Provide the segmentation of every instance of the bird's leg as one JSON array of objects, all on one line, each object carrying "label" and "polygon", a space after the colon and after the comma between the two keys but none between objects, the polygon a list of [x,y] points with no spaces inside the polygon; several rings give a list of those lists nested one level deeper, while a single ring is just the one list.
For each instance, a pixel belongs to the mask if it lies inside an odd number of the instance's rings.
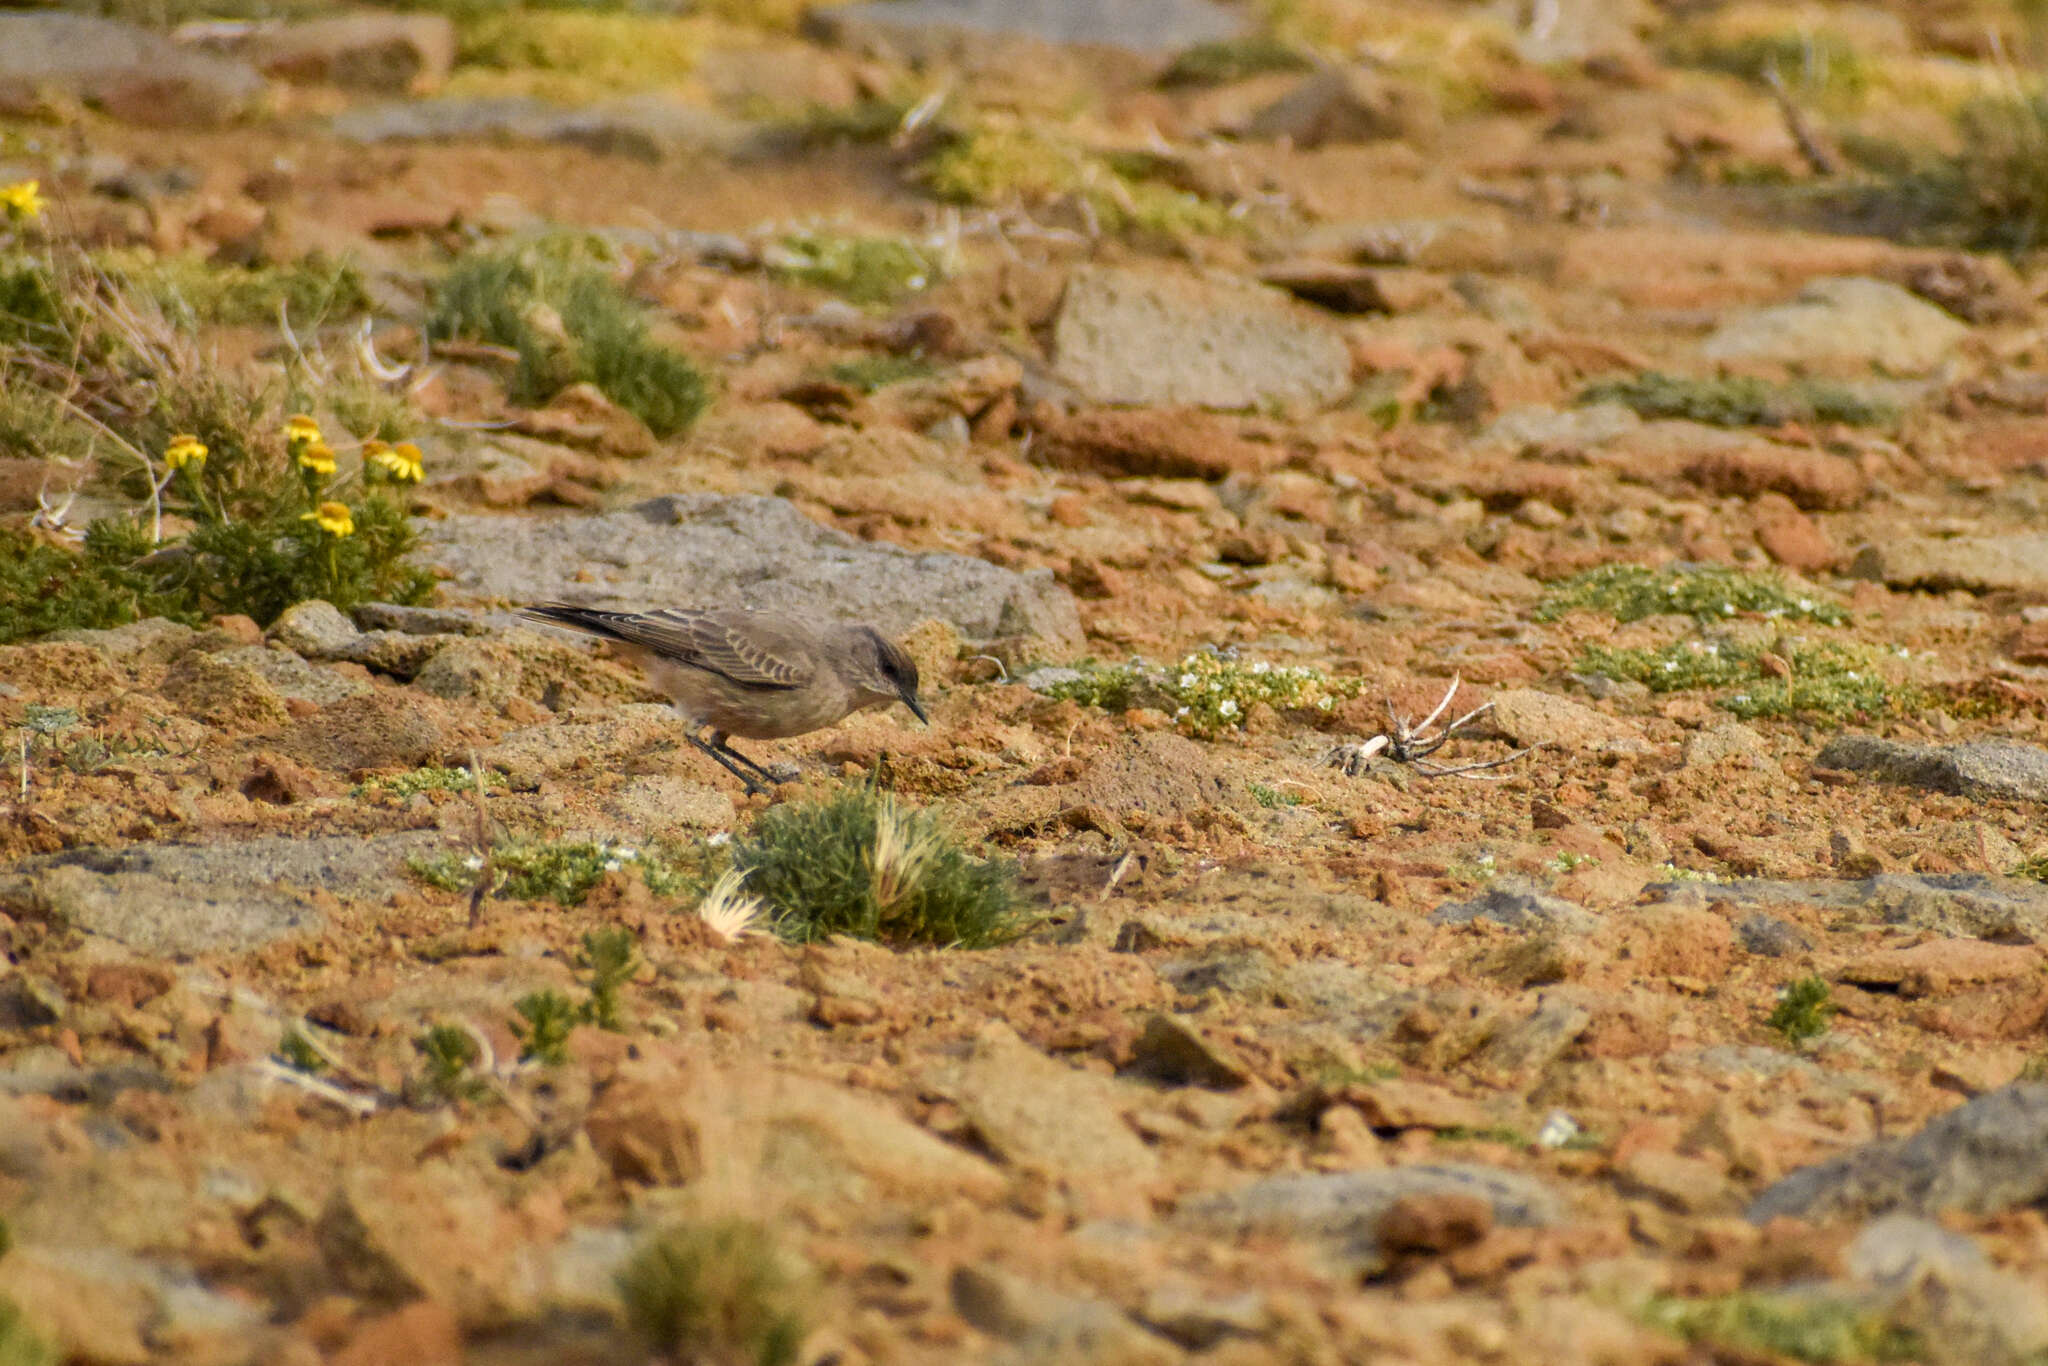
[{"label": "bird's leg", "polygon": [[749,760],[719,744],[708,742],[691,732],[687,737],[692,745],[727,769],[734,776],[741,780],[750,795],[756,792],[766,792],[771,790],[753,775],[745,771],[735,761],[751,764]]},{"label": "bird's leg", "polygon": [[772,785],[787,780],[787,772],[779,773],[766,767],[735,749],[731,744],[727,735],[722,732],[713,732],[710,743],[730,758],[738,761]]}]

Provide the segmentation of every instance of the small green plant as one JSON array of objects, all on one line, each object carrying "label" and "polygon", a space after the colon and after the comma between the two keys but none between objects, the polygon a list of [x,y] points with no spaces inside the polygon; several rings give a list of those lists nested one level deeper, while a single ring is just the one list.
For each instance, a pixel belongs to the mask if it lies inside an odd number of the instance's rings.
[{"label": "small green plant", "polygon": [[1489,1126],[1471,1127],[1460,1125],[1451,1125],[1435,1131],[1433,1135],[1435,1141],[1442,1143],[1455,1142],[1484,1142],[1501,1144],[1509,1147],[1524,1148],[1531,1146],[1532,1142],[1528,1135],[1511,1126]]},{"label": "small green plant", "polygon": [[1149,173],[1159,164],[1133,160],[1122,163],[1038,128],[1015,124],[983,123],[955,132],[920,166],[919,177],[935,196],[949,202],[979,206],[1000,206],[1019,203],[1035,207],[1066,199],[1079,204],[1105,232],[1114,234],[1145,233],[1172,238],[1238,233],[1243,228],[1226,206]]},{"label": "small green plant", "polygon": [[1664,47],[1664,58],[1673,65],[1698,67],[1761,83],[1774,71],[1784,82],[1811,98],[1822,97],[1845,106],[1853,105],[1872,88],[1875,72],[1844,36],[1800,27],[1767,32],[1725,33],[1706,27],[1680,26]]},{"label": "small green plant", "polygon": [[1165,88],[1224,84],[1267,73],[1309,70],[1313,64],[1311,57],[1296,45],[1273,36],[1257,35],[1244,38],[1199,43],[1180,51],[1156,83]]},{"label": "small green plant", "polygon": [[939,276],[938,265],[917,246],[895,237],[811,233],[784,237],[770,259],[773,268],[790,279],[827,289],[852,302],[863,304],[888,304],[929,287]]},{"label": "small green plant", "polygon": [[2011,870],[2011,875],[2048,883],[2048,850],[2030,856],[2023,860]]},{"label": "small green plant", "polygon": [[980,948],[1010,940],[1023,930],[1011,864],[971,858],[929,813],[902,808],[894,797],[864,786],[847,788],[824,800],[774,806],[762,813],[747,836],[732,841],[731,865],[745,874],[747,888],[769,908],[776,934],[803,943],[840,933],[892,943]]},{"label": "small green plant", "polygon": [[1549,586],[1534,613],[1538,621],[1554,621],[1575,610],[1603,612],[1624,623],[1662,614],[1687,614],[1704,623],[1752,613],[1773,620],[1808,621],[1831,626],[1846,624],[1849,614],[1833,604],[1790,590],[1777,575],[1710,565],[1667,566],[1658,570],[1628,563],[1596,567]]},{"label": "small green plant", "polygon": [[100,257],[100,264],[115,281],[138,290],[154,301],[171,321],[189,327],[201,324],[277,324],[281,309],[296,330],[308,328],[323,321],[336,321],[368,311],[370,301],[362,275],[351,263],[313,255],[294,263],[251,266],[215,265],[191,256],[149,258],[127,255]]},{"label": "small green plant", "polygon": [[893,384],[931,377],[936,371],[930,363],[918,357],[873,354],[830,365],[824,372],[826,378],[865,394],[874,392]]},{"label": "small green plant", "polygon": [[482,1079],[471,1074],[481,1055],[478,1041],[466,1028],[448,1024],[435,1024],[414,1040],[414,1045],[425,1065],[424,1087],[432,1097],[450,1101],[477,1097],[487,1089]]},{"label": "small green plant", "polygon": [[1300,794],[1281,791],[1263,784],[1254,782],[1248,785],[1248,790],[1255,801],[1263,807],[1272,808],[1299,806],[1303,800]]},{"label": "small green plant", "polygon": [[1787,423],[1841,423],[1857,426],[1884,425],[1899,417],[1896,405],[1864,396],[1848,386],[1809,379],[1779,384],[1752,377],[1683,378],[1647,371],[1631,378],[1594,384],[1580,393],[1578,403],[1617,402],[1648,418],[1678,418],[1725,427],[1775,426]]},{"label": "small green plant", "polygon": [[1620,649],[1592,646],[1582,654],[1576,666],[1580,672],[1639,683],[1658,693],[1737,685],[1760,678],[1755,652],[1737,646],[1690,640],[1652,648]]},{"label": "small green plant", "polygon": [[[370,779],[351,790],[354,797],[388,794],[401,798],[408,798],[423,792],[442,791],[473,791],[478,783],[477,776],[463,768],[428,765],[402,774]],[[482,776],[484,787],[503,787],[505,780],[502,774],[486,769]]]},{"label": "small green plant", "polygon": [[645,1243],[618,1274],[617,1282],[628,1323],[652,1351],[667,1357],[750,1366],[788,1366],[796,1360],[807,1331],[805,1307],[809,1293],[804,1273],[792,1268],[766,1232],[752,1221],[730,1218],[668,1228]]},{"label": "small green plant", "polygon": [[167,616],[194,624],[200,618],[173,594],[160,593],[149,574],[130,567],[143,551],[119,523],[94,522],[81,549],[63,549],[17,528],[0,528],[0,646],[62,630],[110,628],[148,616]]},{"label": "small green plant", "polygon": [[538,238],[520,247],[473,253],[460,259],[437,287],[427,330],[434,339],[464,337],[510,348],[519,356],[509,390],[517,403],[543,403],[570,383],[591,382],[663,438],[687,430],[710,403],[710,387],[702,372],[681,353],[651,339],[645,310],[620,287],[608,249],[598,240],[569,234]]},{"label": "small green plant", "polygon": [[1359,695],[1364,680],[1333,678],[1309,666],[1277,666],[1264,661],[1244,661],[1222,651],[1200,650],[1187,655],[1176,665],[1164,669],[1141,663],[1084,669],[1081,677],[1052,684],[1045,689],[1045,695],[1119,712],[1140,705],[1170,707],[1178,727],[1208,739],[1242,726],[1252,706],[1263,704],[1276,710],[1331,710],[1339,700]]},{"label": "small green plant", "polygon": [[1453,862],[1446,870],[1446,876],[1457,880],[1484,883],[1489,882],[1498,874],[1497,857],[1490,853],[1478,855],[1474,860]]},{"label": "small green plant", "polygon": [[1875,651],[1832,643],[1785,647],[1770,653],[1761,647],[1693,640],[1644,649],[1587,648],[1575,666],[1581,671],[1641,683],[1656,693],[1706,688],[1738,688],[1716,700],[1715,705],[1742,719],[1806,716],[1838,724],[1854,718],[1904,714],[1923,704],[1927,694],[1915,684],[1892,682],[1880,671]]},{"label": "small green plant", "polygon": [[845,108],[814,104],[797,116],[782,122],[779,127],[784,136],[799,149],[814,150],[845,145],[868,145],[888,142],[901,132],[906,117],[919,102],[918,98],[906,96],[899,98],[866,97]]},{"label": "small green plant", "polygon": [[612,927],[584,934],[578,964],[588,975],[585,984],[591,994],[580,1012],[581,1018],[603,1029],[615,1032],[623,1031],[620,990],[638,968],[637,942],[632,932],[621,927]]},{"label": "small green plant", "polygon": [[1918,1335],[1866,1305],[1816,1292],[1745,1290],[1707,1299],[1653,1298],[1642,1311],[1648,1325],[1689,1342],[1707,1343],[1741,1355],[1819,1363],[1899,1362],[1925,1359],[1925,1345]]},{"label": "small green plant", "polygon": [[1767,1026],[1780,1034],[1788,1044],[1796,1045],[1826,1033],[1829,1027],[1827,1021],[1835,1009],[1830,1000],[1830,988],[1825,980],[1815,974],[1791,982],[1781,990],[1777,1003],[1765,1022]]},{"label": "small green plant", "polygon": [[570,1032],[580,1019],[580,1012],[564,993],[550,988],[521,997],[514,1004],[514,1009],[525,1023],[523,1028],[515,1027],[521,1043],[521,1061],[534,1060],[550,1065],[559,1065],[567,1061],[567,1043]]},{"label": "small green plant", "polygon": [[[607,873],[634,867],[655,895],[673,895],[691,885],[693,870],[689,860],[659,845],[645,849],[609,841],[512,841],[495,846],[491,861],[496,880],[492,893],[503,898],[553,901],[566,906],[577,906]],[[481,855],[450,853],[432,858],[415,857],[408,862],[410,870],[429,885],[451,892],[471,892],[484,865]]]},{"label": "small green plant", "polygon": [[1582,867],[1598,867],[1601,861],[1597,856],[1567,850],[1560,852],[1548,861],[1545,866],[1552,874],[1563,875],[1568,874]]},{"label": "small green plant", "polygon": [[59,1358],[56,1352],[29,1327],[21,1310],[11,1298],[0,1294],[0,1366],[58,1366]]},{"label": "small green plant", "polygon": [[317,1047],[308,1039],[298,1026],[294,1025],[287,1028],[281,1036],[277,1052],[282,1061],[294,1070],[311,1075],[316,1075],[327,1069],[329,1064]]},{"label": "small green plant", "polygon": [[1658,881],[1676,883],[1721,884],[1731,880],[1716,872],[1684,868],[1668,862],[1657,866]]}]

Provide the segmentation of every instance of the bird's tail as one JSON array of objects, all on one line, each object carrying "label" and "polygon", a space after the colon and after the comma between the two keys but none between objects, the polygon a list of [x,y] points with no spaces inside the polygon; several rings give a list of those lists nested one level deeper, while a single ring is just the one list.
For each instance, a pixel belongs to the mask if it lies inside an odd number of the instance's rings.
[{"label": "bird's tail", "polygon": [[561,603],[548,603],[518,608],[519,614],[532,619],[566,627],[589,634],[612,639],[624,638],[614,623],[628,618],[631,614],[579,607]]}]

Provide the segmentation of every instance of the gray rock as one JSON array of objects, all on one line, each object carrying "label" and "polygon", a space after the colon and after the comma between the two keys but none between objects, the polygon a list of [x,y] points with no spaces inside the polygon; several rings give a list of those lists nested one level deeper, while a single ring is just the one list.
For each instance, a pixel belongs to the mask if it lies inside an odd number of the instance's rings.
[{"label": "gray rock", "polygon": [[1572,1046],[1592,1021],[1591,1011],[1556,993],[1546,993],[1529,1015],[1502,1028],[1490,1038],[1477,1055],[1482,1065],[1512,1074],[1532,1076],[1540,1073]]},{"label": "gray rock", "polygon": [[222,663],[249,670],[265,680],[281,699],[297,698],[324,707],[351,697],[372,691],[372,684],[358,677],[352,677],[309,663],[295,653],[258,646],[244,646],[221,652],[214,657]]},{"label": "gray rock", "polygon": [[2048,943],[2048,885],[2029,879],[1966,874],[1933,875],[1883,874],[1854,881],[1745,879],[1707,884],[1683,882],[1652,885],[1663,904],[1702,906],[1721,901],[1735,908],[1769,908],[1789,905],[1816,906],[1849,912],[1869,922],[1931,931],[1945,936],[1993,939],[2012,937]]},{"label": "gray rock", "polygon": [[1987,1215],[2035,1203],[2048,1196],[2048,1084],[2016,1083],[1976,1098],[1932,1120],[1911,1138],[1873,1142],[1829,1161],[1794,1171],[1759,1194],[1746,1213],[1758,1225],[1781,1215],[1820,1220],[1903,1212],[1931,1216],[1947,1209]]},{"label": "gray rock", "polygon": [[1132,1046],[1131,1073],[1170,1085],[1188,1085],[1224,1090],[1242,1087],[1252,1075],[1243,1060],[1228,1048],[1207,1039],[1183,1019],[1170,1014],[1154,1013],[1148,1018],[1145,1029]]},{"label": "gray rock", "polygon": [[564,108],[526,97],[450,98],[404,101],[344,111],[329,120],[330,131],[343,140],[363,144],[491,139],[572,144],[595,152],[623,154],[653,161],[672,154],[702,151],[734,156],[747,150],[757,130],[710,110],[680,103],[658,93],[630,97],[587,108]]},{"label": "gray rock", "polygon": [[449,645],[469,639],[463,635],[421,635],[392,630],[365,631],[351,641],[340,658],[380,673],[406,680],[416,677],[431,659]]},{"label": "gray rock", "polygon": [[811,11],[806,26],[823,39],[846,46],[887,47],[913,57],[928,57],[935,42],[980,37],[1022,37],[1051,43],[1113,47],[1141,53],[1167,53],[1193,44],[1230,38],[1242,29],[1242,19],[1227,8],[1204,0],[1120,0],[1111,6],[1087,0],[892,0],[888,3],[849,4]]},{"label": "gray rock", "polygon": [[309,893],[316,888],[339,898],[380,901],[407,883],[406,860],[438,850],[444,839],[434,831],[372,837],[272,838],[212,846],[142,845],[118,850],[81,849],[24,861],[0,877],[0,907],[18,909],[112,939],[136,951],[168,957],[244,951],[285,936],[319,932],[325,921]]},{"label": "gray rock", "polygon": [[342,658],[360,633],[355,624],[337,608],[323,600],[313,599],[295,604],[284,612],[271,627],[267,639],[310,660]]},{"label": "gray rock", "polygon": [[1844,1250],[1844,1268],[1850,1277],[1896,1299],[1907,1314],[1922,1319],[1922,1332],[1941,1340],[1944,1360],[2015,1363],[2034,1361],[2048,1341],[2048,1308],[2027,1279],[1996,1267],[1972,1238],[1913,1215],[1892,1214],[1873,1221]]},{"label": "gray rock", "polygon": [[53,642],[71,642],[89,645],[116,661],[141,661],[165,663],[191,645],[200,634],[189,626],[163,618],[149,618],[113,628],[68,630],[53,633],[44,639]]},{"label": "gray rock", "polygon": [[1746,951],[1762,956],[1776,958],[1809,951],[1813,948],[1812,940],[1795,926],[1776,917],[1759,913],[1747,917],[1737,927],[1737,940]]},{"label": "gray rock", "polygon": [[332,771],[348,773],[393,767],[418,767],[439,757],[447,737],[434,713],[420,705],[420,699],[397,690],[372,691],[331,704],[323,713],[297,723],[277,742],[280,749],[301,762]]},{"label": "gray rock", "polygon": [[2048,532],[1949,538],[1903,536],[1860,548],[1848,571],[1853,577],[1881,581],[1894,588],[1921,588],[1943,591],[1960,588],[1975,593],[2011,592],[2033,594],[2048,592]]},{"label": "gray rock", "polygon": [[1643,425],[1640,416],[1623,404],[1602,402],[1561,410],[1537,407],[1521,407],[1508,410],[1495,419],[1479,437],[1482,443],[1519,449],[1529,446],[1582,448],[1600,446],[1628,435]]},{"label": "gray rock", "polygon": [[1081,682],[1086,676],[1081,669],[1061,666],[1047,666],[1036,669],[1016,681],[1036,692],[1047,692],[1056,687]]},{"label": "gray rock", "polygon": [[1020,1362],[1115,1362],[1141,1366],[1161,1366],[1184,1359],[1183,1354],[1163,1340],[1152,1336],[1112,1305],[1090,1298],[1080,1298],[1037,1285],[993,1265],[960,1265],[950,1276],[949,1293],[955,1313],[979,1331],[1013,1347]]},{"label": "gray rock", "polygon": [[1286,95],[1252,115],[1237,132],[1251,140],[1285,140],[1300,148],[1408,137],[1435,128],[1442,120],[1434,100],[1423,89],[1364,66],[1336,64],[1307,77]]},{"label": "gray rock", "polygon": [[972,1054],[955,1074],[938,1083],[950,1093],[984,1145],[1007,1164],[1066,1180],[1144,1181],[1158,1175],[1158,1158],[1121,1116],[1117,1095],[1129,1085],[1083,1071],[1051,1058],[1019,1038],[1006,1024],[994,1023],[984,1027],[975,1040]]},{"label": "gray rock", "polygon": [[1970,1237],[1948,1230],[1930,1220],[1907,1214],[1890,1214],[1872,1221],[1859,1233],[1843,1254],[1844,1269],[1852,1279],[1906,1287],[1923,1275],[1933,1273],[1945,1279],[1989,1266],[1988,1258]]},{"label": "gray rock", "polygon": [[1147,269],[1092,267],[1077,270],[1070,279],[1053,329],[1056,376],[1098,402],[1141,405],[1191,405],[1230,411],[1274,404],[1321,407],[1338,400],[1350,387],[1350,357],[1344,338],[1334,326],[1283,292],[1229,275],[1190,275]]},{"label": "gray rock", "polygon": [[1891,283],[1864,277],[1830,277],[1810,281],[1792,302],[1739,313],[1727,320],[1701,344],[1702,357],[1712,362],[1739,361],[1842,367],[1875,366],[1895,374],[1923,373],[1937,367],[1970,332],[1967,326],[1946,312]]},{"label": "gray rock", "polygon": [[423,636],[442,635],[483,635],[489,633],[490,626],[479,614],[463,610],[408,606],[386,603],[366,603],[355,608],[353,614],[356,624],[365,632],[385,630]]},{"label": "gray rock", "polygon": [[1814,759],[1818,767],[1864,773],[1883,781],[1980,800],[2048,801],[2048,749],[2009,742],[1981,741],[1949,746],[1905,744],[1867,735],[1843,735],[1829,742]]},{"label": "gray rock", "polygon": [[1228,995],[1247,996],[1268,991],[1274,983],[1274,965],[1270,954],[1255,948],[1225,948],[1197,956],[1170,960],[1157,964],[1156,971],[1160,977],[1185,995],[1199,995],[1214,989]]},{"label": "gray rock", "polygon": [[1200,1195],[1181,1201],[1171,1221],[1181,1228],[1219,1237],[1280,1236],[1322,1243],[1346,1262],[1378,1262],[1377,1231],[1380,1221],[1397,1202],[1408,1197],[1456,1194],[1475,1196],[1489,1202],[1497,1225],[1542,1227],[1556,1223],[1562,1214],[1562,1204],[1543,1182],[1521,1173],[1472,1164],[1445,1164],[1271,1177],[1233,1191]]},{"label": "gray rock", "polygon": [[1261,1337],[1273,1324],[1266,1296],[1255,1289],[1221,1297],[1207,1287],[1183,1282],[1151,1287],[1136,1315],[1150,1328],[1192,1352],[1202,1352],[1230,1337]]},{"label": "gray rock", "polygon": [[1688,734],[1681,746],[1681,762],[1687,767],[1709,766],[1731,759],[1741,759],[1752,765],[1760,765],[1769,761],[1770,755],[1769,744],[1761,734],[1740,722],[1727,722]]},{"label": "gray rock", "polygon": [[1600,917],[1570,902],[1507,883],[1495,882],[1470,901],[1444,903],[1427,917],[1432,925],[1460,925],[1484,918],[1524,932],[1555,931],[1575,934],[1592,932],[1601,922]]},{"label": "gray rock", "polygon": [[684,835],[731,828],[736,818],[731,798],[710,784],[679,775],[651,775],[632,779],[606,799],[607,812],[618,821],[618,828],[646,835]]},{"label": "gray rock", "polygon": [[457,50],[454,23],[443,14],[399,13],[367,10],[291,22],[233,26],[225,30],[201,25],[182,30],[178,36],[248,62],[269,75],[293,82],[323,82],[350,88],[395,94],[436,86],[448,76]]},{"label": "gray rock", "polygon": [[93,106],[121,120],[152,126],[220,124],[246,111],[264,91],[263,79],[245,63],[183,48],[146,28],[78,14],[0,11],[0,114],[33,117],[53,96]]},{"label": "gray rock", "polygon": [[[641,608],[666,605],[731,604],[867,620],[886,632],[899,633],[931,617],[949,622],[971,641],[1010,636],[1035,636],[1047,654],[1075,654],[1082,648],[1079,620],[1072,597],[1043,570],[1022,574],[954,553],[913,551],[863,541],[810,521],[784,499],[688,493],[655,499],[622,512],[552,520],[460,515],[421,526],[427,553],[453,573],[448,589],[482,598],[529,602],[560,598],[582,606]],[[579,583],[595,567],[603,582]]]}]

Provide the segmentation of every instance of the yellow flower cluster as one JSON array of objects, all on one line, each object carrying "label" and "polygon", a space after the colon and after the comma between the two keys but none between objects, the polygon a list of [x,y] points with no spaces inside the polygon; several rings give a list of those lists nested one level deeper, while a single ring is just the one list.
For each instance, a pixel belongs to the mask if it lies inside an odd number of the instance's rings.
[{"label": "yellow flower cluster", "polygon": [[163,456],[166,467],[173,471],[190,468],[195,475],[204,464],[209,453],[208,447],[195,436],[188,434],[181,434],[173,437],[168,444]]},{"label": "yellow flower cluster", "polygon": [[408,441],[391,445],[375,439],[364,442],[363,449],[366,465],[371,469],[401,483],[418,483],[424,478],[422,453],[416,444]]},{"label": "yellow flower cluster", "polygon": [[351,509],[345,504],[334,501],[323,501],[314,511],[302,514],[301,520],[312,521],[324,531],[338,539],[352,535],[355,529]]},{"label": "yellow flower cluster", "polygon": [[331,477],[336,471],[335,453],[326,442],[316,422],[306,415],[294,415],[287,420],[285,431],[288,449],[298,466],[323,477]]},{"label": "yellow flower cluster", "polygon": [[45,202],[39,192],[39,181],[31,179],[0,186],[0,210],[4,210],[7,221],[13,223],[30,221],[40,216],[44,210]]}]

